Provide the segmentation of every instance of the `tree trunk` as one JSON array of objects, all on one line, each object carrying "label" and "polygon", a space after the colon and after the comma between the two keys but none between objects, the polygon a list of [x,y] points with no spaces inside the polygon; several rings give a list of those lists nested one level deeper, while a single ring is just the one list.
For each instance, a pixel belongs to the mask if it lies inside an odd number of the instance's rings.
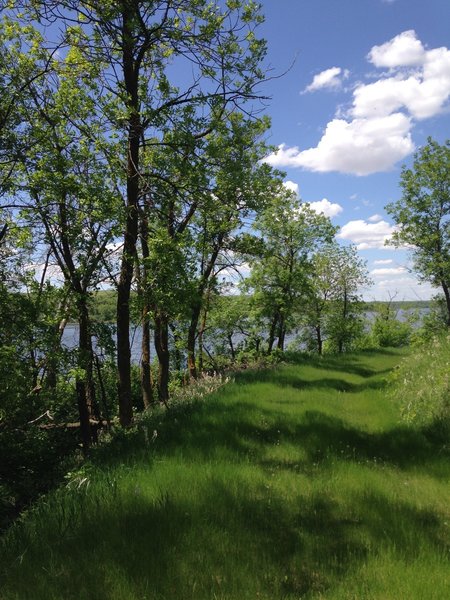
[{"label": "tree trunk", "polygon": [[159,365],[158,383],[159,401],[166,405],[169,398],[169,391],[168,389],[169,379],[170,355],[168,345],[168,323],[167,316],[162,313],[157,309],[155,312],[155,348],[157,353]]},{"label": "tree trunk", "polygon": [[449,288],[444,280],[441,280],[441,286],[443,290],[445,298],[447,311],[447,324],[450,328],[450,293]]},{"label": "tree trunk", "polygon": [[197,379],[198,374],[197,373],[195,350],[197,334],[197,327],[200,315],[201,307],[201,302],[196,302],[192,309],[190,323],[188,331],[187,346],[187,353],[188,369],[190,378],[194,380]]},{"label": "tree trunk", "polygon": [[315,329],[316,329],[316,337],[318,352],[319,355],[322,355],[323,351],[323,343],[321,329],[320,325],[317,325]]},{"label": "tree trunk", "polygon": [[343,323],[344,331],[341,332],[340,338],[338,342],[338,351],[341,355],[344,351],[344,341],[343,337],[345,334],[345,329],[347,325],[348,302],[348,300],[347,291],[344,291],[343,312],[342,316],[343,320]]},{"label": "tree trunk", "polygon": [[275,339],[275,335],[276,329],[278,322],[278,311],[274,316],[274,317],[271,324],[269,335],[268,345],[268,349],[267,354],[271,354],[273,346]]},{"label": "tree trunk", "polygon": [[90,326],[90,321],[87,304],[87,296],[84,294],[78,298],[77,306],[78,310],[79,337],[78,354],[78,366],[83,372],[82,376],[77,377],[76,384],[77,401],[78,405],[80,420],[80,426],[83,444],[83,452],[87,454],[93,438],[91,429],[90,420],[93,415],[93,409],[95,402],[95,390],[93,376],[93,353]]},{"label": "tree trunk", "polygon": [[284,351],[284,347],[286,331],[285,322],[284,316],[280,314],[279,318],[278,339],[277,348],[282,351]]},{"label": "tree trunk", "polygon": [[198,371],[201,375],[203,372],[203,350],[204,352],[203,343],[203,338],[206,327],[206,323],[208,311],[208,305],[206,305],[204,309],[202,321],[199,329],[198,338]]},{"label": "tree trunk", "polygon": [[145,302],[143,309],[142,335],[141,356],[141,385],[143,404],[146,409],[153,404],[152,376],[151,371],[150,337],[150,326],[148,318],[148,306]]},{"label": "tree trunk", "polygon": [[138,232],[139,171],[140,147],[140,138],[142,131],[139,109],[139,70],[134,59],[134,38],[133,34],[134,16],[132,12],[124,8],[122,15],[123,30],[122,65],[124,77],[124,85],[127,96],[127,108],[129,110],[128,125],[127,174],[126,187],[126,201],[127,207],[124,236],[124,243],[118,288],[117,311],[117,342],[118,364],[119,418],[122,426],[126,427],[131,424],[133,418],[131,384],[130,312],[129,304]]},{"label": "tree trunk", "polygon": [[142,397],[144,408],[147,408],[152,405],[154,401],[151,368],[150,338],[150,324],[149,319],[150,307],[147,299],[148,295],[147,284],[148,281],[146,260],[149,258],[148,236],[148,221],[147,216],[144,211],[141,215],[141,237],[142,259],[140,283],[140,292],[143,299],[142,316],[142,330],[141,353],[141,385]]},{"label": "tree trunk", "polygon": [[233,362],[235,361],[236,355],[232,337],[233,333],[229,334],[228,333],[227,337],[230,349],[231,355]]}]

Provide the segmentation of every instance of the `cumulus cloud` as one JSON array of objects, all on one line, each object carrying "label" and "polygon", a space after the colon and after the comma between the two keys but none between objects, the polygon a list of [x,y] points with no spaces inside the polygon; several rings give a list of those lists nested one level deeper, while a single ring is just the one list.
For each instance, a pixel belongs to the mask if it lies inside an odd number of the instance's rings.
[{"label": "cumulus cloud", "polygon": [[423,68],[415,74],[407,76],[403,73],[398,73],[391,77],[379,80],[373,83],[359,86],[355,89],[353,106],[351,113],[354,118],[369,118],[386,115],[401,109],[406,109],[412,117],[418,120],[429,118],[439,113],[443,110],[450,95],[450,51],[446,48],[440,48],[426,52]]},{"label": "cumulus cloud", "polygon": [[331,218],[340,214],[343,210],[342,206],[337,203],[332,203],[327,199],[325,198],[321,200],[309,203],[310,208],[316,212],[316,213],[323,214],[328,217]]},{"label": "cumulus cloud", "polygon": [[338,238],[349,241],[356,244],[358,250],[373,249],[385,249],[384,245],[391,237],[396,228],[384,220],[376,223],[369,223],[364,220],[353,220],[344,225],[337,236]]},{"label": "cumulus cloud", "polygon": [[394,276],[402,274],[406,272],[407,271],[405,267],[401,267],[387,268],[381,268],[373,269],[370,273],[371,275],[375,277],[384,276]]},{"label": "cumulus cloud", "polygon": [[418,65],[423,61],[425,50],[421,42],[417,38],[414,30],[409,30],[399,34],[389,41],[379,46],[374,46],[369,53],[367,58],[371,63],[380,68],[387,67],[392,68],[394,67]]},{"label": "cumulus cloud", "polygon": [[[271,155],[265,160],[276,167],[297,167],[316,172],[327,172],[334,171],[362,176],[389,170],[398,162],[415,150],[411,135],[414,120],[421,120],[435,116],[446,109],[450,95],[450,50],[445,47],[430,49],[425,48],[412,29],[398,35],[382,45],[372,47],[367,59],[377,68],[388,68],[389,72],[378,74],[378,80],[368,84],[359,84],[354,88],[351,109],[343,117],[339,111],[336,117],[328,123],[321,138],[316,147],[302,149],[280,145],[277,153]],[[343,76],[339,67],[334,67],[317,75],[305,91],[336,86]]]},{"label": "cumulus cloud", "polygon": [[371,222],[375,223],[383,220],[383,218],[382,216],[378,214],[374,214],[368,218],[368,221]]},{"label": "cumulus cloud", "polygon": [[339,67],[333,67],[328,69],[327,69],[314,76],[313,81],[305,88],[304,92],[311,92],[326,88],[331,89],[336,89],[342,86],[342,79],[349,77],[349,70],[343,70]]},{"label": "cumulus cloud", "polygon": [[342,119],[335,119],[328,124],[322,138],[316,147],[301,151],[298,147],[289,148],[284,144],[280,145],[277,152],[267,157],[266,161],[276,167],[300,167],[317,172],[337,171],[357,175],[365,175],[390,169],[396,162],[402,159],[415,149],[410,134],[411,123],[409,118],[399,112],[385,117],[370,119],[356,119],[350,122]]},{"label": "cumulus cloud", "polygon": [[374,264],[377,265],[383,265],[392,264],[393,262],[393,260],[391,259],[381,259],[379,260],[374,260]]}]

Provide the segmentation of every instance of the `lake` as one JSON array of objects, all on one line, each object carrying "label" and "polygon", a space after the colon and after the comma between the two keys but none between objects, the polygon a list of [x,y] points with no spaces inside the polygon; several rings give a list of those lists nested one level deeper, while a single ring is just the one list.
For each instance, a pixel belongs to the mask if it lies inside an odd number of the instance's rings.
[{"label": "lake", "polygon": [[[141,353],[142,329],[140,326],[132,327],[130,336],[131,342],[131,357],[132,363],[137,364],[140,362]],[[68,324],[63,332],[62,342],[64,346],[70,349],[76,347],[78,340],[78,326],[75,324]],[[400,309],[397,312],[397,319],[405,322],[412,313],[417,312],[419,317],[416,327],[420,326],[421,320],[429,311],[429,308],[417,309],[419,310],[407,309],[408,310]],[[286,336],[286,346],[295,339],[298,333],[294,332]],[[368,322],[373,321],[376,313],[372,311],[368,311],[365,315]],[[244,339],[240,333],[232,338],[235,345],[239,344]],[[151,351],[153,356],[156,355],[152,344]],[[100,349],[96,347],[97,352]],[[114,334],[113,339],[116,339]],[[101,348],[99,353],[101,355]]]}]

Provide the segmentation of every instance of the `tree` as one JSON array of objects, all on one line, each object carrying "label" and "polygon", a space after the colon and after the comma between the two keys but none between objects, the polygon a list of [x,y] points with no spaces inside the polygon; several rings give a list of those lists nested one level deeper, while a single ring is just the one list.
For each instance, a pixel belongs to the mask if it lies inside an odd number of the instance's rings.
[{"label": "tree", "polygon": [[267,147],[260,139],[269,126],[268,119],[250,120],[240,113],[234,112],[209,136],[206,151],[207,171],[209,178],[208,192],[199,208],[197,218],[194,223],[196,227],[195,246],[197,257],[195,291],[191,298],[187,345],[189,374],[194,380],[197,376],[195,353],[195,342],[199,335],[198,326],[202,308],[209,294],[212,280],[218,276],[219,272],[231,264],[230,255],[237,253],[240,242],[240,232],[246,220],[261,212],[266,202],[270,188],[280,184],[271,168],[267,165],[258,163],[267,153]]},{"label": "tree", "polygon": [[326,324],[330,310],[332,300],[337,292],[337,279],[338,275],[334,259],[338,247],[334,244],[325,247],[320,251],[315,253],[312,258],[311,269],[309,275],[305,301],[302,305],[302,323],[305,328],[303,333],[303,337],[308,349],[315,350],[320,356],[323,351],[323,344],[325,340]]},{"label": "tree", "polygon": [[392,243],[397,247],[407,245],[411,250],[414,262],[414,268],[422,279],[437,287],[441,287],[446,301],[447,313],[447,322],[450,327],[450,139],[443,146],[428,137],[428,143],[416,153],[412,169],[403,167],[400,184],[402,189],[401,199],[386,206],[386,210],[393,218],[398,227],[392,238]]},{"label": "tree", "polygon": [[[119,400],[119,414],[122,425],[130,425],[132,417],[130,346],[130,293],[133,280],[139,230],[139,202],[146,193],[146,176],[153,168],[142,159],[147,145],[168,145],[176,152],[181,149],[188,155],[194,155],[198,141],[213,130],[228,106],[233,108],[257,97],[255,86],[265,78],[259,64],[265,54],[265,43],[256,37],[255,28],[261,21],[258,4],[252,1],[235,0],[224,3],[194,0],[147,2],[136,0],[120,0],[116,2],[81,2],[77,0],[47,1],[43,2],[23,2],[29,14],[43,22],[56,20],[62,25],[64,39],[76,37],[80,58],[100,66],[96,88],[93,92],[98,110],[104,111],[106,139],[116,134],[121,141],[126,158],[122,167],[125,177],[125,212],[121,266],[118,282],[117,325]],[[166,135],[169,123],[176,136]]]},{"label": "tree", "polygon": [[368,276],[366,264],[359,255],[355,246],[335,246],[331,255],[332,267],[334,274],[333,287],[330,302],[330,308],[328,312],[325,325],[329,346],[340,353],[351,348],[353,341],[363,332],[363,323],[360,317],[363,308],[360,294],[361,288],[368,286],[371,282]]},{"label": "tree", "polygon": [[325,246],[313,255],[309,272],[307,290],[302,308],[302,321],[306,328],[304,335],[309,347],[322,354],[325,341],[332,348],[341,352],[350,347],[352,342],[362,330],[362,323],[358,318],[362,308],[359,295],[360,288],[369,284],[366,266],[359,256],[355,247],[341,247],[336,242]]},{"label": "tree", "polygon": [[269,321],[268,353],[271,352],[276,339],[278,348],[283,351],[286,334],[292,326],[294,318],[307,289],[308,273],[311,267],[312,256],[322,244],[331,243],[336,230],[328,218],[313,211],[306,203],[302,204],[293,193],[282,186],[270,200],[267,207],[256,220],[255,227],[259,233],[261,244],[261,253],[255,257],[250,257],[251,275],[246,281],[246,288],[253,291],[253,300],[261,315]]},{"label": "tree", "polygon": [[85,78],[95,76],[95,66],[74,64],[77,55],[70,47],[65,58],[53,61],[36,38],[34,58],[52,65],[52,70],[38,80],[30,81],[26,87],[28,101],[25,107],[17,98],[17,104],[31,142],[30,146],[17,161],[14,181],[11,185],[10,195],[21,197],[20,216],[23,223],[32,228],[36,247],[47,246],[62,274],[65,285],[73,300],[74,312],[79,325],[79,339],[76,384],[77,397],[84,451],[88,450],[91,440],[90,420],[95,409],[94,366],[91,319],[89,312],[90,294],[95,288],[103,274],[103,263],[108,253],[108,246],[116,235],[118,209],[117,194],[118,182],[110,179],[110,167],[103,159],[90,135],[86,137],[82,132],[85,126],[95,131],[98,124],[97,115],[92,110],[92,101],[89,88],[84,84]]}]

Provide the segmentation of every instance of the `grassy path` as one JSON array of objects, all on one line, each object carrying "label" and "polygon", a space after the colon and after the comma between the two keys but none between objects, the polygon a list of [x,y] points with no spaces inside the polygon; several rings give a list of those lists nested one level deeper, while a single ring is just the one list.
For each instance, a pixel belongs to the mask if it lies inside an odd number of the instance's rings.
[{"label": "grassy path", "polygon": [[145,445],[143,432],[123,438],[120,454],[112,448],[104,468],[93,468],[92,473],[42,503],[24,526],[12,529],[0,555],[0,599],[42,600],[282,600],[316,599],[443,600],[450,597],[450,457],[428,443],[419,431],[404,427],[386,393],[384,378],[401,357],[397,352],[378,352],[285,366],[270,372],[245,373],[204,403],[153,425],[158,434]]}]

